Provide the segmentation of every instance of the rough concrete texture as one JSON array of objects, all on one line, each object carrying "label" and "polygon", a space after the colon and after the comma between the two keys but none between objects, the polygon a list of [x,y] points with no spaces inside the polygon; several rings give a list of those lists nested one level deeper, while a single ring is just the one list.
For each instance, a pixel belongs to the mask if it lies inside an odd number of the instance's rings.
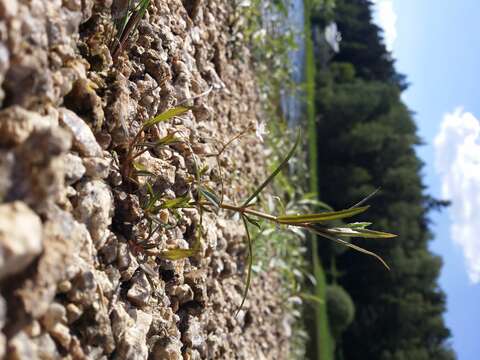
[{"label": "rough concrete texture", "polygon": [[[248,51],[241,42],[233,2],[217,0],[153,0],[126,51],[113,61],[110,50],[113,17],[124,0],[0,0],[0,288],[0,358],[24,360],[51,359],[282,359],[288,355],[288,337],[278,293],[279,282],[274,274],[256,275],[245,306],[235,318],[244,288],[246,248],[242,225],[227,213],[205,214],[199,253],[188,259],[170,261],[142,252],[137,244],[147,236],[142,207],[146,195],[144,187],[127,182],[120,172],[127,145],[144,121],[211,88],[210,94],[188,101],[193,111],[157,126],[146,135],[151,141],[172,133],[180,134],[191,146],[179,143],[144,153],[138,162],[154,175],[154,187],[166,200],[188,193],[194,169],[193,154],[210,166],[205,175],[210,186],[218,188],[220,177],[213,158],[206,156],[215,151],[215,141],[226,141],[259,121],[259,104]],[[232,202],[239,201],[263,175],[262,145],[252,136],[245,136],[227,148],[221,159],[225,198]],[[200,215],[193,209],[173,211],[164,209],[159,216],[163,224],[152,237],[157,252],[172,247],[192,247]]]}]

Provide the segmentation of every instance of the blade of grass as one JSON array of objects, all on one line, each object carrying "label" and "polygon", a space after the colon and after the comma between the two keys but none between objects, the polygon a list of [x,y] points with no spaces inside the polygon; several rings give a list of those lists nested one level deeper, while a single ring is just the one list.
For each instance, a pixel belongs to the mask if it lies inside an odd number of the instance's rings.
[{"label": "blade of grass", "polygon": [[275,177],[283,168],[288,162],[293,155],[300,141],[300,132],[298,132],[296,141],[290,151],[278,166],[266,180],[261,184],[243,204],[242,206],[244,207],[248,206],[251,201],[257,197],[260,193]]},{"label": "blade of grass", "polygon": [[319,297],[312,294],[306,293],[300,293],[299,295],[302,299],[312,303],[315,304],[324,304],[325,302],[325,300],[324,300]]},{"label": "blade of grass", "polygon": [[216,208],[218,209],[220,206],[220,200],[216,194],[210,189],[208,189],[204,186],[199,186],[198,189],[199,193]]},{"label": "blade of grass", "polygon": [[344,237],[349,237],[372,238],[393,238],[397,236],[393,234],[367,229],[363,229],[341,228],[330,228],[325,230],[333,235]]},{"label": "blade of grass", "polygon": [[143,123],[142,130],[145,130],[158,123],[167,121],[176,116],[182,115],[191,109],[190,107],[183,106],[179,106],[170,109],[148,120]]},{"label": "blade of grass", "polygon": [[308,227],[307,229],[316,234],[333,241],[350,248],[361,253],[362,253],[366,254],[375,258],[382,263],[382,264],[386,269],[390,270],[390,268],[384,260],[378,255],[361,247],[348,242],[344,240],[330,235],[321,231],[319,231],[313,227]]},{"label": "blade of grass", "polygon": [[162,146],[170,145],[176,143],[181,142],[181,140],[176,137],[175,134],[170,134],[154,142],[144,142],[136,144],[135,143],[135,147],[142,148],[150,148],[148,149],[156,148]]},{"label": "blade of grass", "polygon": [[[135,31],[139,23],[145,14],[148,7],[150,3],[150,0],[141,0],[137,6],[134,9],[130,9],[131,1],[128,5],[129,9],[126,16],[122,21],[120,25],[121,33],[117,36],[118,42],[112,55],[112,59],[117,59],[120,54],[124,49],[126,44],[130,38],[131,34]],[[128,19],[125,25],[123,23],[127,17]]]},{"label": "blade of grass", "polygon": [[248,262],[247,277],[243,297],[240,305],[236,312],[235,317],[237,316],[239,312],[242,308],[246,300],[248,293],[251,281],[252,268],[253,264],[253,249],[252,242],[248,228],[248,221],[242,214],[242,220],[246,231],[248,246]]},{"label": "blade of grass", "polygon": [[347,228],[356,229],[364,229],[369,226],[373,224],[369,222],[354,222],[356,223],[351,223],[343,225],[343,227]]},{"label": "blade of grass", "polygon": [[351,207],[351,208],[355,208],[361,206],[363,204],[378,193],[379,192],[381,188],[380,187],[374,190],[374,191],[359,202]]},{"label": "blade of grass", "polygon": [[340,219],[351,217],[364,212],[370,207],[365,205],[364,207],[360,207],[354,208],[331,212],[327,212],[315,214],[289,215],[281,216],[277,217],[277,221],[282,224],[290,224],[313,223],[335,220]]},{"label": "blade of grass", "polygon": [[168,200],[167,200],[160,205],[159,208],[164,209],[168,209],[181,208],[190,207],[189,203],[191,199],[190,196],[186,195],[174,199]]}]

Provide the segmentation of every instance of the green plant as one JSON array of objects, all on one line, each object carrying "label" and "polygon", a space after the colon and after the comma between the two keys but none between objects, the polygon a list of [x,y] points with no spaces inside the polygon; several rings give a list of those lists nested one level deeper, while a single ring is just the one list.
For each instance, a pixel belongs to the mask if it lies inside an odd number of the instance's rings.
[{"label": "green plant", "polygon": [[115,21],[116,34],[110,46],[110,50],[112,55],[112,59],[115,61],[124,50],[133,33],[144,16],[151,0],[140,0],[137,2],[133,0],[127,0],[124,8],[116,10],[119,16]]},{"label": "green plant", "polygon": [[331,331],[334,338],[338,338],[341,334],[352,322],[354,318],[355,312],[354,304],[349,294],[339,285],[328,285],[326,291],[327,312]]},{"label": "green plant", "polygon": [[144,153],[159,147],[169,145],[174,143],[180,141],[178,137],[176,137],[174,133],[171,133],[162,138],[155,141],[149,141],[145,140],[145,133],[157,124],[171,119],[172,118],[183,114],[190,110],[190,107],[182,106],[177,106],[166,111],[144,122],[138,130],[133,138],[126,146],[126,154],[122,163],[120,170],[123,179],[130,181],[132,180],[136,182],[136,177],[144,175],[150,176],[151,174],[146,171],[141,164],[135,162],[135,160]]},{"label": "green plant", "polygon": [[[283,228],[287,227],[306,230],[376,258],[388,269],[388,265],[379,256],[367,250],[348,242],[344,238],[358,237],[369,238],[390,238],[396,236],[391,234],[367,229],[370,223],[353,223],[340,226],[329,226],[328,223],[335,220],[349,218],[366,211],[369,206],[361,206],[362,202],[348,209],[337,211],[328,211],[317,213],[310,213],[273,215],[255,208],[255,201],[262,191],[267,187],[286,165],[295,152],[300,140],[300,134],[298,134],[296,142],[280,163],[272,172],[251,194],[241,205],[226,203],[223,196],[223,181],[221,185],[221,191],[216,191],[202,182],[202,177],[205,171],[205,167],[201,166],[201,161],[191,150],[195,165],[195,176],[191,184],[191,196],[187,194],[175,200],[161,201],[161,195],[154,192],[148,182],[146,183],[148,199],[143,207],[144,213],[151,229],[150,234],[155,231],[154,223],[162,227],[161,221],[155,219],[162,208],[197,208],[201,219],[204,212],[217,212],[221,209],[239,214],[245,227],[248,251],[248,266],[245,291],[239,309],[243,306],[247,296],[251,280],[253,260],[253,245],[249,226],[260,228],[260,221],[266,221]],[[154,142],[144,142],[142,134],[155,125],[187,112],[190,108],[180,106],[169,110],[143,123],[134,138],[129,144],[121,169],[124,178],[134,180],[139,176],[153,176],[134,162],[135,159],[143,153],[153,148],[170,144],[177,141],[183,141],[190,147],[186,139],[181,140],[171,135]],[[139,244],[145,248],[145,252],[150,255],[155,255],[168,260],[176,260],[192,256],[198,253],[202,226],[200,219],[195,242],[190,249],[182,249],[178,248],[155,251],[150,250],[156,245],[148,243],[148,238]],[[221,146],[221,150],[211,156],[217,156],[217,161],[223,152],[233,141],[252,129],[248,128]]]}]

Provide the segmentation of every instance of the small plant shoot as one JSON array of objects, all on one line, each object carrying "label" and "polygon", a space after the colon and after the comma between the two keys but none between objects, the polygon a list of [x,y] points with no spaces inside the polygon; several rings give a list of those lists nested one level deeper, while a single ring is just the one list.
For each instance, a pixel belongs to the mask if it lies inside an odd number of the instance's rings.
[{"label": "small plant shoot", "polygon": [[[139,185],[137,180],[139,176],[153,177],[155,175],[134,161],[143,153],[158,147],[170,145],[174,142],[184,142],[190,149],[195,165],[195,177],[192,181],[189,194],[173,199],[163,200],[161,194],[155,192],[150,182],[146,181],[145,190],[147,199],[143,205],[144,216],[150,229],[150,238],[159,228],[168,226],[159,219],[160,210],[167,209],[173,212],[183,208],[196,208],[200,216],[200,222],[196,228],[194,244],[188,249],[182,249],[178,248],[155,251],[155,244],[151,244],[148,238],[139,244],[147,255],[158,256],[166,260],[178,260],[197,255],[200,249],[200,241],[202,233],[202,220],[204,212],[212,212],[217,213],[222,210],[239,214],[245,228],[248,254],[247,265],[246,284],[242,300],[237,312],[242,308],[247,297],[252,275],[253,257],[253,249],[252,238],[249,226],[260,227],[261,221],[268,221],[280,227],[289,227],[308,231],[314,234],[346,246],[354,250],[376,258],[385,268],[390,269],[385,261],[376,254],[349,242],[348,238],[365,238],[388,239],[397,235],[371,230],[367,228],[372,223],[364,222],[355,222],[339,226],[330,225],[331,221],[347,219],[365,212],[370,206],[362,206],[368,198],[348,209],[315,213],[287,214],[275,215],[259,210],[256,206],[256,200],[262,192],[285,167],[290,159],[294,154],[300,142],[300,133],[291,149],[269,176],[259,185],[243,203],[239,205],[226,202],[223,195],[223,181],[218,190],[213,189],[205,184],[202,180],[204,166],[200,165],[201,160],[194,153],[189,142],[185,139],[171,135],[153,142],[144,141],[144,134],[155,125],[186,113],[191,108],[184,106],[179,106],[168,110],[155,117],[144,122],[128,146],[121,169],[122,175],[132,183]],[[253,129],[250,127],[225,143],[217,153],[206,155],[216,157],[219,170],[221,170],[219,158],[227,147],[235,140]]]}]

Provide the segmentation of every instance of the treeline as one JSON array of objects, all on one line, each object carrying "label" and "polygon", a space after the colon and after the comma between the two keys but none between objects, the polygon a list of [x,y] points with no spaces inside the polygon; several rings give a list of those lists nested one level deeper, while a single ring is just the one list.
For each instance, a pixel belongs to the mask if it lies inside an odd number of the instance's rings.
[{"label": "treeline", "polygon": [[[336,247],[326,242],[321,242],[320,255],[330,283],[343,287],[353,300],[354,312],[353,321],[346,327],[334,332],[336,345],[336,358],[352,360],[400,360],[455,359],[455,355],[448,345],[450,331],[446,327],[442,316],[445,309],[445,295],[438,286],[437,281],[443,260],[428,250],[428,243],[432,236],[429,230],[428,210],[444,206],[445,202],[436,200],[424,194],[425,187],[420,174],[423,164],[414,151],[414,146],[420,144],[412,114],[399,97],[408,85],[403,76],[395,71],[394,62],[384,46],[381,31],[372,21],[371,2],[367,0],[337,0],[333,18],[326,19],[321,11],[312,13],[313,32],[323,28],[332,20],[336,22],[342,35],[339,54],[331,54],[330,62],[318,61],[316,76],[316,109],[318,116],[318,147],[319,191],[321,199],[337,210],[353,205],[381,186],[381,191],[369,201],[371,208],[360,221],[373,220],[375,229],[398,233],[399,237],[392,240],[352,240],[357,244],[375,252],[384,258],[391,267],[392,271],[387,271],[371,257]],[[316,42],[317,51],[325,51],[326,44]]]}]

